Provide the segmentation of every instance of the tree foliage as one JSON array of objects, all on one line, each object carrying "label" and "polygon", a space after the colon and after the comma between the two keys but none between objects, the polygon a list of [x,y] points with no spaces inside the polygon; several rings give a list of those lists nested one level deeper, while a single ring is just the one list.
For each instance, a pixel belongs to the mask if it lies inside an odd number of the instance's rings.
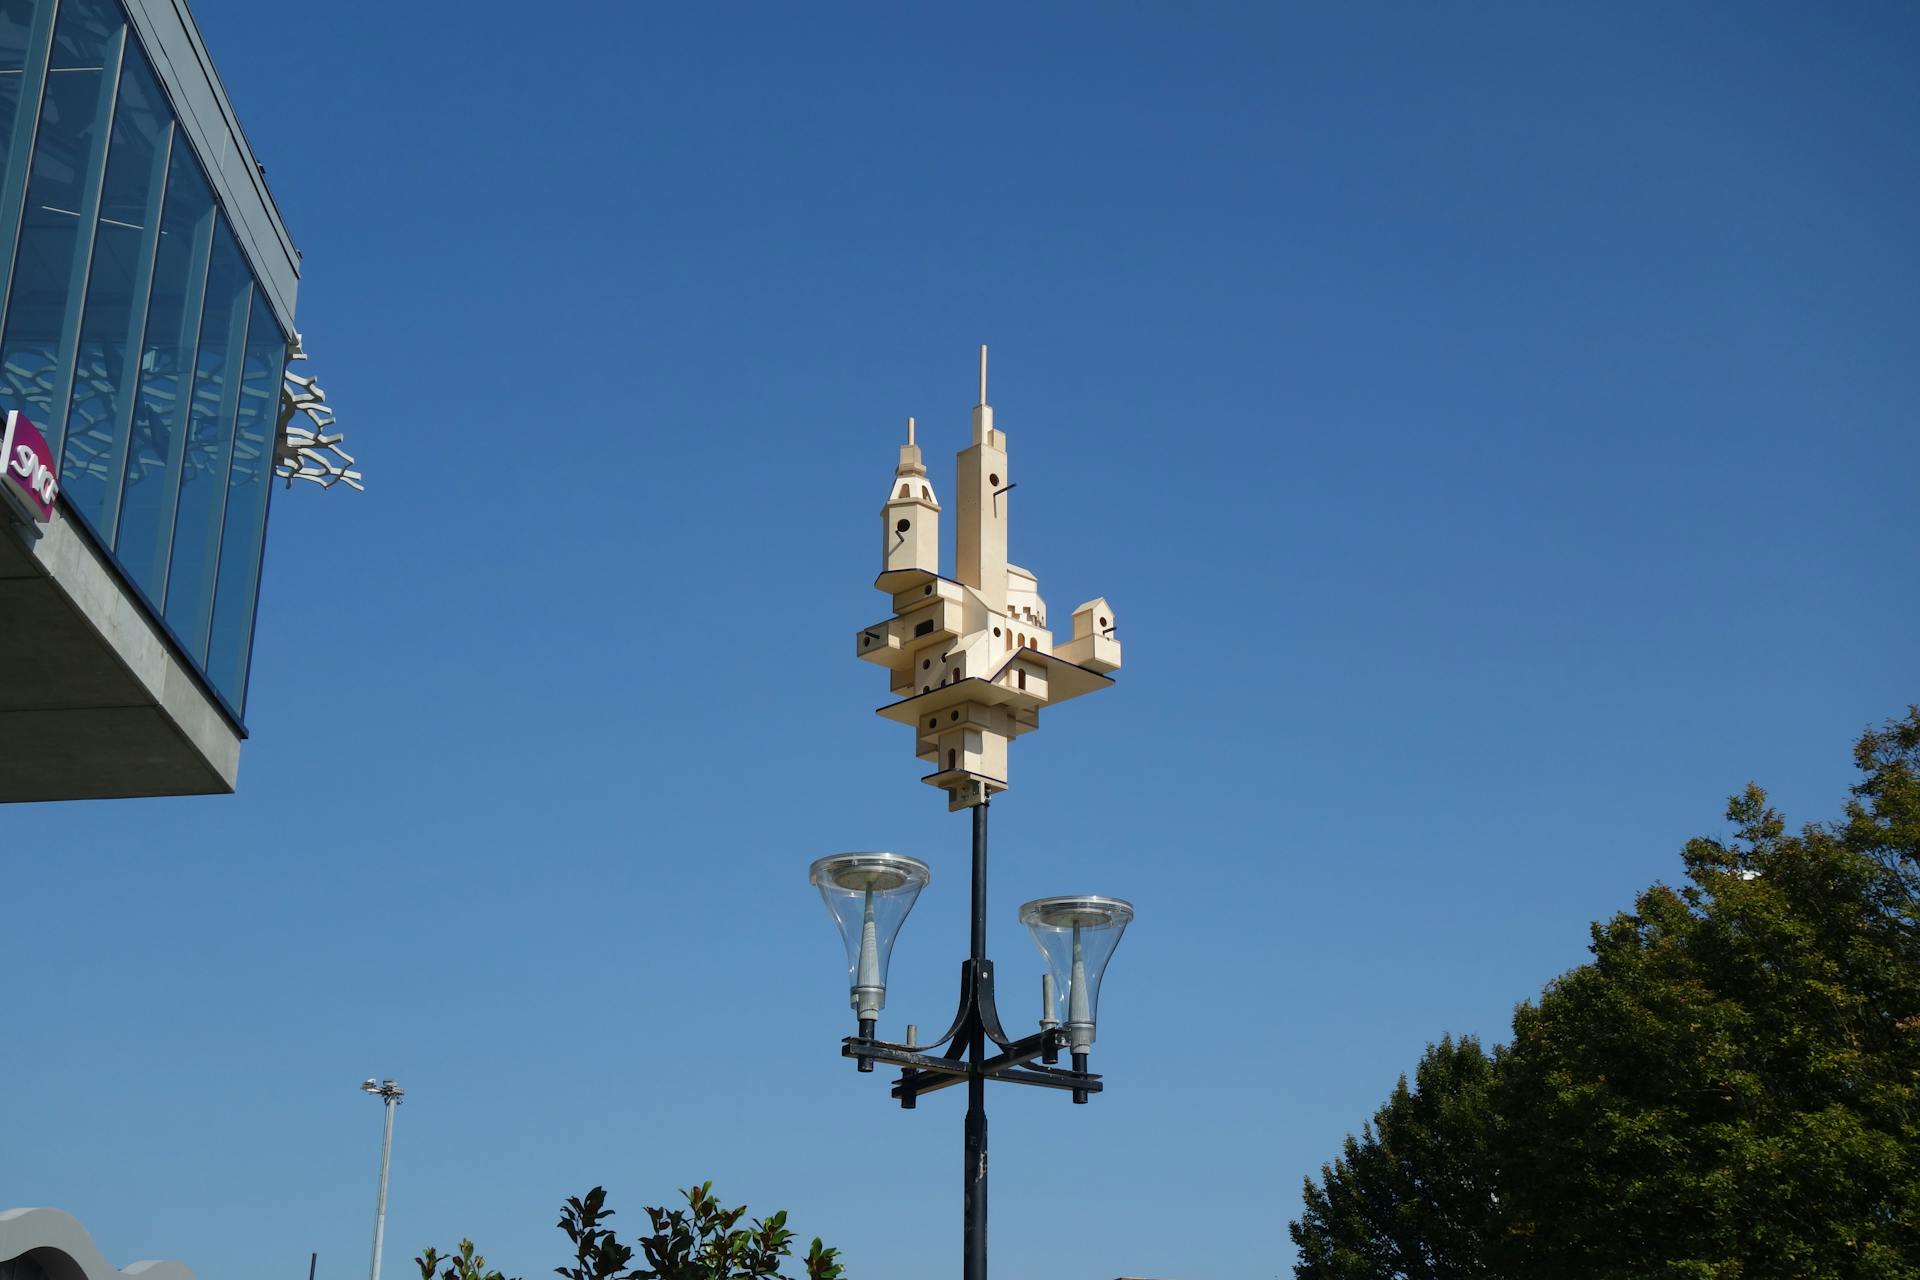
[{"label": "tree foliage", "polygon": [[1684,847],[1685,886],[1656,885],[1592,932],[1592,958],[1515,1011],[1512,1043],[1485,1057],[1471,1041],[1441,1041],[1336,1162],[1307,1184],[1305,1213],[1292,1226],[1303,1278],[1406,1280],[1455,1276],[1601,1278],[1920,1277],[1920,707],[1862,738],[1854,755],[1862,774],[1841,821],[1791,832],[1755,786],[1730,801],[1731,840],[1695,839]]},{"label": "tree foliage", "polygon": [[1306,1214],[1290,1228],[1304,1260],[1299,1275],[1349,1280],[1386,1276],[1423,1280],[1453,1280],[1481,1275],[1493,1195],[1487,1182],[1489,1121],[1487,1109],[1491,1062],[1476,1040],[1444,1038],[1420,1060],[1412,1088],[1404,1077],[1358,1138],[1347,1138],[1342,1156],[1322,1171],[1323,1187],[1306,1180]]},{"label": "tree foliage", "polygon": [[441,1255],[430,1245],[414,1260],[424,1280],[443,1280],[507,1280],[498,1270],[489,1270],[486,1259],[477,1253],[474,1242],[463,1238],[454,1254]]},{"label": "tree foliage", "polygon": [[[746,1206],[728,1208],[715,1199],[709,1182],[682,1191],[687,1208],[646,1207],[653,1232],[637,1241],[643,1266],[631,1266],[637,1252],[605,1224],[616,1212],[606,1206],[605,1188],[596,1186],[583,1196],[567,1198],[558,1225],[575,1248],[573,1265],[554,1268],[564,1280],[785,1280],[782,1267],[791,1256],[794,1234],[786,1225],[787,1213],[781,1209],[765,1219],[746,1220]],[[430,1246],[415,1260],[422,1280],[506,1280],[498,1271],[490,1271],[467,1239],[454,1254],[440,1255]],[[805,1280],[844,1280],[836,1251],[815,1238],[802,1261]]]}]

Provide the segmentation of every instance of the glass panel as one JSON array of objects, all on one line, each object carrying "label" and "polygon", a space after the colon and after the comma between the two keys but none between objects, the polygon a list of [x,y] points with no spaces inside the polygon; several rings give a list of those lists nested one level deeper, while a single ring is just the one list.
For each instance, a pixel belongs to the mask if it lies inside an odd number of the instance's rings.
[{"label": "glass panel", "polygon": [[244,713],[252,630],[278,421],[281,380],[286,360],[286,342],[261,291],[255,290],[248,336],[218,571],[213,625],[206,671],[211,681],[236,712]]},{"label": "glass panel", "polygon": [[64,0],[56,25],[7,313],[5,334],[0,339],[0,403],[23,410],[56,437],[66,404],[52,405],[56,396],[64,401],[64,381],[57,368],[68,307],[78,304],[76,278],[90,246],[90,236],[81,234],[80,214],[88,202],[86,187],[105,128],[112,86],[104,72],[122,36],[120,10],[115,0]]},{"label": "glass panel", "polygon": [[105,539],[113,538],[111,519],[122,467],[121,450],[137,370],[130,354],[139,349],[157,237],[155,233],[165,182],[171,114],[142,53],[130,44],[125,53],[96,230],[61,465],[61,487],[67,498]]},{"label": "glass panel", "polygon": [[17,113],[25,69],[28,38],[36,0],[0,0],[0,172],[4,172],[9,158],[12,131]]},{"label": "glass panel", "polygon": [[163,600],[175,502],[183,455],[195,350],[215,217],[211,193],[189,146],[173,147],[140,364],[140,376],[127,448],[124,485],[114,545],[115,559],[151,602]]},{"label": "glass panel", "polygon": [[252,284],[250,272],[222,218],[216,224],[201,324],[165,604],[165,619],[196,663],[205,663],[214,578],[240,388]]}]

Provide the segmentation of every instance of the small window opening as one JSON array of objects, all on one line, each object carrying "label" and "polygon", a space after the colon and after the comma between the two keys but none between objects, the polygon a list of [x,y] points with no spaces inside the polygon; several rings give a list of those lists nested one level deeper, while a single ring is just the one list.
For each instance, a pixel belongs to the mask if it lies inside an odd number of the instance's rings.
[{"label": "small window opening", "polygon": [[1017,685],[1019,689],[1025,690],[1027,686],[1027,677],[1024,669],[1016,670]]}]

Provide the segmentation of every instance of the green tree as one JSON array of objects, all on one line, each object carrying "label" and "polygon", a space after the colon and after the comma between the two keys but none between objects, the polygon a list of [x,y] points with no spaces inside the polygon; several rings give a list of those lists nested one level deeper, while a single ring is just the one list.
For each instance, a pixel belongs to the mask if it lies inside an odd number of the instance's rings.
[{"label": "green tree", "polygon": [[[1455,1134],[1449,1147],[1480,1163],[1467,1185],[1486,1190],[1491,1213],[1475,1236],[1428,1229],[1432,1188],[1367,1171],[1397,1164],[1373,1155],[1364,1137],[1308,1191],[1306,1215],[1295,1225],[1303,1276],[1416,1278],[1425,1259],[1445,1256],[1465,1269],[1445,1274],[1607,1280],[1618,1278],[1920,1277],[1920,782],[1920,707],[1862,738],[1854,755],[1863,775],[1840,822],[1791,832],[1755,786],[1729,802],[1732,840],[1696,839],[1684,847],[1685,886],[1653,885],[1628,912],[1592,927],[1592,958],[1515,1011],[1513,1043],[1495,1053],[1479,1109],[1481,1146]],[[1370,1252],[1353,1242],[1385,1240],[1394,1247]]]},{"label": "green tree", "polygon": [[1920,907],[1920,707],[1914,707],[1904,720],[1892,722],[1881,730],[1866,732],[1855,747],[1855,765],[1866,777],[1854,787],[1842,833],[1849,847],[1879,862],[1886,871],[1885,906],[1890,917],[1907,923],[1909,941]]},{"label": "green tree", "polygon": [[[726,1208],[712,1195],[710,1182],[683,1191],[686,1209],[646,1208],[653,1231],[638,1242],[645,1266],[630,1267],[636,1253],[605,1223],[614,1215],[602,1186],[566,1201],[558,1224],[575,1248],[574,1265],[554,1268],[566,1280],[784,1280],[782,1266],[791,1255],[794,1233],[786,1227],[786,1211],[745,1222],[746,1206]],[[487,1272],[485,1258],[477,1255],[471,1241],[463,1240],[455,1254],[441,1255],[429,1247],[416,1260],[422,1280],[505,1280],[498,1271]],[[836,1251],[815,1238],[803,1260],[805,1280],[844,1280]]]},{"label": "green tree", "polygon": [[455,1252],[448,1255],[441,1255],[431,1246],[415,1259],[423,1280],[437,1280],[507,1280],[498,1270],[489,1270],[485,1257],[478,1254],[472,1240],[463,1239]]},{"label": "green tree", "polygon": [[1475,1039],[1442,1037],[1420,1060],[1411,1089],[1405,1076],[1358,1138],[1347,1138],[1342,1156],[1322,1170],[1322,1185],[1305,1180],[1305,1214],[1288,1229],[1302,1256],[1295,1273],[1304,1280],[1368,1280],[1376,1276],[1411,1280],[1461,1280],[1482,1275],[1487,1235],[1495,1206],[1488,1178],[1488,1093],[1492,1064]]},{"label": "green tree", "polygon": [[[576,1266],[555,1271],[567,1280],[780,1280],[782,1263],[790,1256],[794,1233],[786,1227],[786,1211],[740,1225],[747,1207],[726,1208],[712,1196],[710,1182],[683,1191],[687,1209],[645,1208],[654,1232],[638,1241],[647,1266],[626,1270],[634,1252],[602,1224],[612,1216],[601,1187],[567,1201],[559,1225],[576,1247]],[[816,1237],[803,1261],[807,1280],[841,1280],[843,1273],[834,1251]]]}]

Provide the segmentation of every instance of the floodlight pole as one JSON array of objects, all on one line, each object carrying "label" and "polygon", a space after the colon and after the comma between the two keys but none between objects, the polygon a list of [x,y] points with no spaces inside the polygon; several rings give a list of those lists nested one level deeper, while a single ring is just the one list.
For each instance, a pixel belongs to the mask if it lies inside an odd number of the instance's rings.
[{"label": "floodlight pole", "polygon": [[389,1097],[385,1101],[381,1165],[376,1208],[376,1220],[372,1251],[370,1280],[379,1280],[383,1250],[386,1209],[395,1108],[393,1098]]},{"label": "floodlight pole", "polygon": [[376,1207],[376,1218],[370,1269],[370,1280],[380,1280],[395,1109],[404,1092],[390,1078],[375,1088],[370,1080],[362,1089],[384,1100],[384,1121],[380,1171]]}]

